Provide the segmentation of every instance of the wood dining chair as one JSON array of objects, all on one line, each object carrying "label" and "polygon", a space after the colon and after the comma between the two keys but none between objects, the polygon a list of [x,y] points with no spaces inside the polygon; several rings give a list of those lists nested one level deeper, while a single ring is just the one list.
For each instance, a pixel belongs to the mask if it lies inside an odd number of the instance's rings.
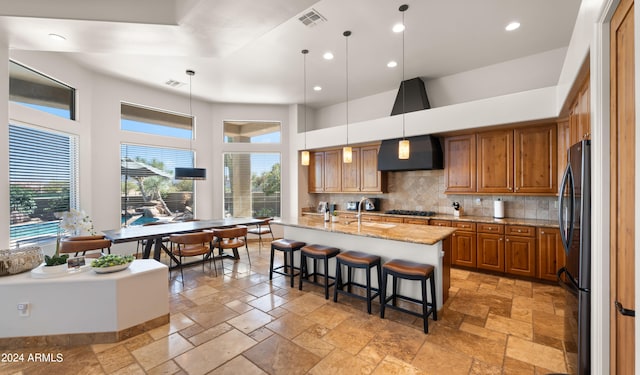
[{"label": "wood dining chair", "polygon": [[[172,254],[178,258],[178,265],[180,269],[182,281],[184,284],[184,277],[183,272],[184,260],[183,258],[187,257],[202,256],[203,273],[204,271],[204,263],[208,255],[210,262],[210,270],[211,268],[211,261],[213,261],[215,270],[217,277],[217,269],[215,265],[215,258],[213,255],[213,244],[214,234],[210,231],[204,231],[200,232],[181,234],[171,234],[169,237],[169,241],[171,245],[170,250]],[[173,261],[170,256],[169,269],[171,269]]]},{"label": "wood dining chair", "polygon": [[[249,263],[251,266],[251,262],[247,242],[247,226],[235,226],[235,227],[219,229],[215,229],[211,232],[215,235],[214,248],[219,248],[219,255],[223,255],[225,249],[232,249],[234,254],[234,259],[239,259],[238,248],[243,246],[245,247]],[[224,272],[224,263],[222,266]]]}]

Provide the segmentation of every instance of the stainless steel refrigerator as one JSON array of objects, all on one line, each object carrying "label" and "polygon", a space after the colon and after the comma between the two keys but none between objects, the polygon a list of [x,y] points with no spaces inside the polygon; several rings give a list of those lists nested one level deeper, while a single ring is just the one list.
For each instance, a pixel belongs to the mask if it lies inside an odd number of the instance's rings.
[{"label": "stainless steel refrigerator", "polygon": [[591,301],[590,296],[591,274],[591,245],[590,241],[591,203],[590,140],[584,140],[571,146],[568,152],[568,164],[564,173],[559,193],[559,223],[561,236],[566,256],[566,265],[557,271],[559,283],[566,290],[567,300],[565,311],[565,344],[570,373],[590,374],[590,317]]}]

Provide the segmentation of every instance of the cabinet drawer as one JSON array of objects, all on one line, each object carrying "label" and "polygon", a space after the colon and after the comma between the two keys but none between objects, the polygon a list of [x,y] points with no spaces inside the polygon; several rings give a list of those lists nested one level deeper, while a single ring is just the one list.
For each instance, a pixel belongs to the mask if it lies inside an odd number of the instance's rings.
[{"label": "cabinet drawer", "polygon": [[509,235],[513,235],[530,237],[534,237],[535,235],[535,227],[527,226],[512,225],[508,225],[507,227],[506,225],[506,234]]},{"label": "cabinet drawer", "polygon": [[470,222],[453,222],[452,226],[456,228],[462,229],[466,231],[476,231],[476,223]]},{"label": "cabinet drawer", "polygon": [[496,224],[478,223],[477,226],[477,232],[482,233],[490,233],[503,234],[504,232],[504,225],[500,224]]},{"label": "cabinet drawer", "polygon": [[413,224],[428,225],[429,221],[429,219],[417,218],[406,218],[402,220],[404,221],[402,222],[409,224]]},{"label": "cabinet drawer", "polygon": [[403,223],[403,218],[397,217],[383,217],[383,221],[385,222],[402,223]]},{"label": "cabinet drawer", "polygon": [[451,227],[451,221],[446,220],[434,219],[430,219],[429,221],[429,225]]},{"label": "cabinet drawer", "polygon": [[[361,218],[362,221],[371,221],[380,222],[384,221],[384,218],[382,216],[374,215],[365,215],[363,214]],[[357,216],[356,217],[357,219]]]}]

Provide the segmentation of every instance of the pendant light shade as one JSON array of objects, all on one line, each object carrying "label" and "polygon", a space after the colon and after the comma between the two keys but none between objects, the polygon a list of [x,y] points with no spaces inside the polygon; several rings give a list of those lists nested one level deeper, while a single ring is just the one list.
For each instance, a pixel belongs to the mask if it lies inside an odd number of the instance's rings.
[{"label": "pendant light shade", "polygon": [[345,58],[346,64],[345,63],[346,77],[346,99],[345,103],[346,109],[346,126],[347,138],[346,136],[347,143],[345,147],[343,147],[343,163],[352,163],[353,159],[352,154],[352,147],[349,146],[349,77],[348,62],[349,58],[348,51],[348,38],[351,34],[351,31],[346,30],[343,34],[345,38],[345,42],[346,48]]},{"label": "pendant light shade", "polygon": [[402,160],[407,160],[409,159],[410,151],[410,144],[409,140],[405,139],[403,139],[399,141],[398,154],[398,158]]},{"label": "pendant light shade", "polygon": [[310,51],[304,48],[301,52],[303,55],[303,87],[304,109],[304,149],[301,153],[301,166],[309,166],[310,160],[310,154],[308,150],[306,150],[307,123],[307,110],[306,89],[307,91],[306,84],[306,56]]},{"label": "pendant light shade", "polygon": [[402,92],[402,140],[399,141],[398,148],[398,158],[401,160],[408,160],[410,157],[410,141],[405,138],[405,81],[405,34],[406,28],[404,16],[404,12],[408,9],[408,5],[404,4],[399,7],[399,10],[402,14],[402,82],[401,86]]},{"label": "pendant light shade", "polygon": [[[176,167],[174,171],[174,178],[177,180],[206,180],[206,169],[202,168],[188,167],[187,168],[181,167]],[[193,135],[193,125],[192,104],[192,78],[195,74],[195,71],[189,69],[185,71],[189,78],[189,113],[191,118],[192,130]],[[191,134],[190,143],[190,150],[193,156],[193,151],[191,145],[192,140],[193,136]],[[195,165],[195,158],[193,158],[193,165]]]}]

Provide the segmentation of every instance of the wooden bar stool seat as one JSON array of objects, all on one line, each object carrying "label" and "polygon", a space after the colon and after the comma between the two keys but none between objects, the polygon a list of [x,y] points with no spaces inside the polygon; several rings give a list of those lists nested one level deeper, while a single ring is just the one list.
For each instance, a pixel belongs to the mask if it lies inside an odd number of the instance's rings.
[{"label": "wooden bar stool seat", "polygon": [[[335,277],[329,276],[328,271],[328,261],[329,259],[337,256],[340,252],[339,248],[315,244],[303,246],[301,252],[301,274],[299,284],[299,290],[302,290],[303,281],[306,282],[324,287],[325,295],[325,299],[329,299],[329,294],[328,289],[335,284]],[[307,258],[313,259],[313,273],[309,274],[307,263]],[[322,260],[324,265],[323,270],[324,273],[320,273],[318,267],[318,260]],[[317,279],[317,276],[322,276],[324,279],[324,283],[320,284]],[[313,281],[308,279],[313,275]],[[334,280],[334,282],[329,283],[329,280]]]},{"label": "wooden bar stool seat", "polygon": [[[371,314],[371,301],[377,297],[381,298],[379,286],[381,285],[381,257],[363,252],[353,251],[339,253],[336,257],[336,278],[334,290],[334,302],[337,302],[338,293],[349,295],[353,297],[366,300],[367,304],[367,312]],[[355,269],[364,269],[366,272],[366,284],[361,284],[353,281],[352,276],[352,270]],[[371,287],[371,269],[375,267],[376,269],[378,288]],[[351,292],[352,285],[366,290],[366,297],[355,294]],[[342,266],[347,266],[347,283],[342,282]],[[347,291],[344,290],[344,286],[347,286]],[[372,290],[377,293],[372,294]]]},{"label": "wooden bar stool seat", "polygon": [[[383,302],[381,306],[380,317],[384,319],[385,309],[387,307],[423,318],[424,333],[428,333],[428,316],[432,314],[434,322],[437,318],[437,308],[435,288],[435,269],[432,265],[413,262],[405,260],[393,259],[383,265],[382,269],[383,275],[381,293]],[[397,279],[414,280],[421,281],[421,293],[422,297],[420,300],[398,294],[397,288],[398,284]],[[397,306],[397,299],[401,299],[422,305],[422,314]],[[387,279],[390,274],[392,277],[392,291],[391,295],[387,297]],[[428,302],[426,284],[429,280],[430,286],[431,302]]]},{"label": "wooden bar stool seat", "polygon": [[[294,288],[294,280],[295,276],[299,275],[300,268],[294,266],[294,252],[300,250],[307,243],[299,241],[286,239],[280,239],[271,242],[270,263],[269,279],[272,280],[273,273],[277,273],[289,277],[291,277],[290,286]],[[274,253],[276,250],[284,252],[284,265],[274,268]],[[282,271],[279,269],[285,269]]]}]

